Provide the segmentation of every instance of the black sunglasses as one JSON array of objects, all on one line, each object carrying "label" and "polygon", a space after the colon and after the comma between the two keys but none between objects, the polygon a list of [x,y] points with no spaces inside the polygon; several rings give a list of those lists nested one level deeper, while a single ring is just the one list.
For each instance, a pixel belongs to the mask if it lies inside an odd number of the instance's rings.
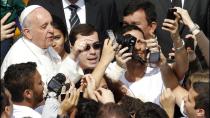
[{"label": "black sunglasses", "polygon": [[97,42],[98,43],[91,44],[93,45],[87,44],[85,51],[87,51],[91,49],[91,47],[96,50],[100,49],[101,47],[101,43]]}]

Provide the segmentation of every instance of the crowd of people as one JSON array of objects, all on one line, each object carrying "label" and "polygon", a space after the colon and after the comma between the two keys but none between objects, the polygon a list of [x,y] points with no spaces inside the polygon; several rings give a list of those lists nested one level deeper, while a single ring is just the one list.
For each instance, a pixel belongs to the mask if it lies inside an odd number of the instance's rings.
[{"label": "crowd of people", "polygon": [[[161,4],[165,0],[161,0],[157,3],[151,0],[125,0],[121,1],[113,0],[34,0],[24,1],[20,0],[15,2],[4,2],[4,12],[1,16],[1,46],[4,41],[14,40],[12,46],[1,47],[1,52],[4,51],[5,55],[1,56],[1,117],[4,118],[100,118],[177,118],[181,117],[198,118],[209,118],[209,28],[194,18],[192,11],[197,13],[199,9],[189,10],[193,2],[187,7],[187,0],[169,0],[165,3]],[[210,9],[208,1],[200,1],[204,6],[200,17],[205,23],[209,24],[209,11]],[[15,31],[17,28],[21,31],[19,36],[14,41]],[[179,1],[179,4],[175,4],[175,1]],[[164,6],[161,10],[160,5]]]}]

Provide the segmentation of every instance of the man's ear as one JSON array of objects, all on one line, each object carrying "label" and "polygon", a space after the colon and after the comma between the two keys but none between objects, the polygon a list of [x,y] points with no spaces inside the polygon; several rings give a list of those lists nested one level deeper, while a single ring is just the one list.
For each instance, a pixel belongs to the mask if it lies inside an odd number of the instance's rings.
[{"label": "man's ear", "polygon": [[200,117],[203,118],[205,117],[205,110],[203,109],[197,109],[195,110],[196,112],[196,116],[200,118]]},{"label": "man's ear", "polygon": [[6,106],[5,109],[6,114],[10,114],[11,112],[9,106]]},{"label": "man's ear", "polygon": [[23,32],[24,36],[28,39],[32,39],[32,34],[31,36],[30,29],[28,28],[23,28]]},{"label": "man's ear", "polygon": [[28,89],[26,89],[23,94],[24,96],[24,98],[29,99],[31,99],[33,95],[31,94],[33,94],[32,90]]},{"label": "man's ear", "polygon": [[153,35],[157,27],[157,22],[154,22],[154,21],[150,24],[150,28],[149,32],[152,36]]}]

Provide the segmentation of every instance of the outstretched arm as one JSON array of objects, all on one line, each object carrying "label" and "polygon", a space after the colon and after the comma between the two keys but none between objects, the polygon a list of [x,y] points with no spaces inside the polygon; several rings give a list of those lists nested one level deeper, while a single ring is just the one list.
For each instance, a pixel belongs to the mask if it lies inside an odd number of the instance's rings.
[{"label": "outstretched arm", "polygon": [[185,50],[185,45],[183,40],[180,37],[178,29],[178,22],[180,18],[179,14],[175,12],[174,14],[176,15],[176,19],[174,20],[169,19],[165,19],[163,25],[162,29],[170,32],[172,40],[173,40],[173,42],[175,50],[175,63],[173,63],[172,68],[178,78],[178,79],[182,79],[187,71],[188,69],[189,63],[186,48]]}]

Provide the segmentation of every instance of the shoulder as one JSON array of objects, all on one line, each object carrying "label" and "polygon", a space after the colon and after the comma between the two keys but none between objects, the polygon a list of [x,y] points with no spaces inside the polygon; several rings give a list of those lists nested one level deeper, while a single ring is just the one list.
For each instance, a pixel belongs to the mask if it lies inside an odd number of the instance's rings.
[{"label": "shoulder", "polygon": [[41,115],[37,112],[31,108],[25,106],[13,105],[13,117],[18,118],[28,117],[35,118],[41,118]]}]

